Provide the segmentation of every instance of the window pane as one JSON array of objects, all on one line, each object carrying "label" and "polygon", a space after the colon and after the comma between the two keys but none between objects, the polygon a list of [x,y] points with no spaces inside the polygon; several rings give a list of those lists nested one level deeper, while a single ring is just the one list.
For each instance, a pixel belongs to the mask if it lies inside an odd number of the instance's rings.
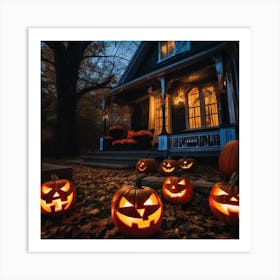
[{"label": "window pane", "polygon": [[174,53],[175,47],[175,41],[163,41],[161,42],[160,43],[160,48],[161,54],[160,52],[160,57],[163,58],[170,55]]},{"label": "window pane", "polygon": [[189,127],[192,128],[197,128],[201,127],[201,115],[200,104],[199,93],[198,88],[193,88],[188,94],[188,103],[189,121]]},{"label": "window pane", "polygon": [[172,54],[174,51],[174,41],[170,41],[166,42],[168,43],[168,54]]},{"label": "window pane", "polygon": [[217,126],[219,125],[218,114],[217,101],[214,87],[212,86],[207,86],[209,87],[204,87],[202,91],[204,99],[205,104],[206,122],[206,126],[209,127]]},{"label": "window pane", "polygon": [[161,58],[165,57],[166,55],[167,57],[167,42],[161,42]]}]

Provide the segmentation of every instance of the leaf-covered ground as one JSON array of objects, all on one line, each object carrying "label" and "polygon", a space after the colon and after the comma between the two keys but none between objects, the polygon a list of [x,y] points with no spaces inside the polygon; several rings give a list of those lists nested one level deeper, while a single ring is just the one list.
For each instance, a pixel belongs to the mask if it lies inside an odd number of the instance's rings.
[{"label": "leaf-covered ground", "polygon": [[[111,219],[111,201],[113,196],[118,189],[125,185],[133,185],[137,175],[136,170],[118,170],[95,168],[68,164],[62,161],[51,161],[54,163],[73,167],[73,182],[77,191],[77,200],[73,209],[62,217],[52,218],[41,216],[41,238],[46,239],[109,239],[126,238],[115,226]],[[194,188],[194,193],[191,201],[186,205],[175,205],[170,203],[165,200],[161,192],[161,187],[155,188],[162,200],[164,209],[163,219],[161,229],[151,238],[166,239],[235,239],[239,237],[239,231],[237,227],[229,226],[218,220],[212,214],[208,205],[208,197],[210,188],[202,186],[198,188]],[[211,184],[223,180],[215,165],[200,165],[194,173],[189,173],[185,176],[192,182],[206,182]],[[151,174],[153,176],[163,176],[156,172]]]}]

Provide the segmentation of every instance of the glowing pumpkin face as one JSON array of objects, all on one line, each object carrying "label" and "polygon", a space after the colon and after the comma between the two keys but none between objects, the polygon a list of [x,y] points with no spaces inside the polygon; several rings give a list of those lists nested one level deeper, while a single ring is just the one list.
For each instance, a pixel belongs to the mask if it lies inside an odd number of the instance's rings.
[{"label": "glowing pumpkin face", "polygon": [[156,170],[156,163],[155,159],[149,158],[145,158],[137,161],[136,166],[136,171],[139,173],[146,173],[151,172]]},{"label": "glowing pumpkin face", "polygon": [[220,182],[215,184],[211,190],[209,197],[209,205],[212,212],[216,217],[222,221],[227,224],[233,225],[237,225],[239,221],[239,189],[237,185],[227,184],[223,182]]},{"label": "glowing pumpkin face", "polygon": [[160,169],[159,167],[161,173],[168,175],[174,174],[177,170],[178,168],[178,164],[176,160],[166,159],[162,161],[160,165]]},{"label": "glowing pumpkin face", "polygon": [[196,167],[196,163],[195,159],[191,158],[181,158],[183,159],[179,159],[178,162],[180,168],[185,171],[193,171]]},{"label": "glowing pumpkin face", "polygon": [[56,180],[45,182],[41,186],[41,202],[40,200],[41,208],[41,213],[51,216],[56,216],[63,213],[67,212],[71,209],[75,202],[76,198],[76,191],[73,185],[70,181],[65,179]]},{"label": "glowing pumpkin face", "polygon": [[164,182],[162,186],[162,192],[165,199],[173,203],[180,204],[184,204],[188,203],[191,199],[193,194],[193,187],[191,183],[187,178],[179,177],[167,177]]},{"label": "glowing pumpkin face", "polygon": [[130,237],[147,237],[153,235],[157,231],[158,231],[161,225],[163,214],[163,209],[161,200],[158,194],[152,188],[148,187],[144,187],[137,189],[131,186],[124,186],[117,191],[114,196],[112,200],[111,209],[111,213],[112,219],[117,228],[124,234]]}]

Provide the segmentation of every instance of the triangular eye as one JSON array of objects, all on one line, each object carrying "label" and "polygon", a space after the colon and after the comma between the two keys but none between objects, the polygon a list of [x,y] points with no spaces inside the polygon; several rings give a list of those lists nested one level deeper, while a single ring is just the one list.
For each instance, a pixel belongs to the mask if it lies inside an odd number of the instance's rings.
[{"label": "triangular eye", "polygon": [[119,206],[121,208],[128,207],[130,207],[135,206],[130,202],[124,197],[122,197],[120,201]]},{"label": "triangular eye", "polygon": [[216,188],[214,191],[213,195],[219,196],[222,195],[228,195],[228,193],[219,188]]},{"label": "triangular eye", "polygon": [[70,188],[70,184],[67,182],[62,188],[61,186],[61,190],[65,192],[68,192]]},{"label": "triangular eye", "polygon": [[152,205],[156,205],[158,201],[156,196],[154,195],[156,194],[151,194],[150,196],[144,203],[145,206]]},{"label": "triangular eye", "polygon": [[182,185],[185,186],[186,184],[186,183],[185,179],[183,179],[179,181],[178,184],[178,185]]},{"label": "triangular eye", "polygon": [[171,184],[171,180],[169,178],[166,180],[166,184]]},{"label": "triangular eye", "polygon": [[52,189],[52,188],[44,186],[42,188],[42,192],[45,194],[49,193]]}]

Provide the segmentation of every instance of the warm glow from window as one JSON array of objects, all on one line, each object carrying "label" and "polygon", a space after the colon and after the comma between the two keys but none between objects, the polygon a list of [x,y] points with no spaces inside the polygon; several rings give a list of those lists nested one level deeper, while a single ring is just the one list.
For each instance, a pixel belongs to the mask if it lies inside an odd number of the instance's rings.
[{"label": "warm glow from window", "polygon": [[219,123],[218,116],[217,102],[215,93],[214,88],[213,86],[207,86],[209,87],[204,87],[202,90],[204,98],[205,104],[205,108],[206,126],[209,127],[218,126]]},{"label": "warm glow from window", "polygon": [[198,88],[193,88],[188,94],[188,102],[189,120],[189,128],[197,128],[201,127],[201,115],[200,104],[199,93]]},{"label": "warm glow from window", "polygon": [[164,41],[160,42],[160,52],[161,50],[160,55],[161,55],[160,57],[161,59],[170,55],[174,53],[175,45],[175,41]]}]

